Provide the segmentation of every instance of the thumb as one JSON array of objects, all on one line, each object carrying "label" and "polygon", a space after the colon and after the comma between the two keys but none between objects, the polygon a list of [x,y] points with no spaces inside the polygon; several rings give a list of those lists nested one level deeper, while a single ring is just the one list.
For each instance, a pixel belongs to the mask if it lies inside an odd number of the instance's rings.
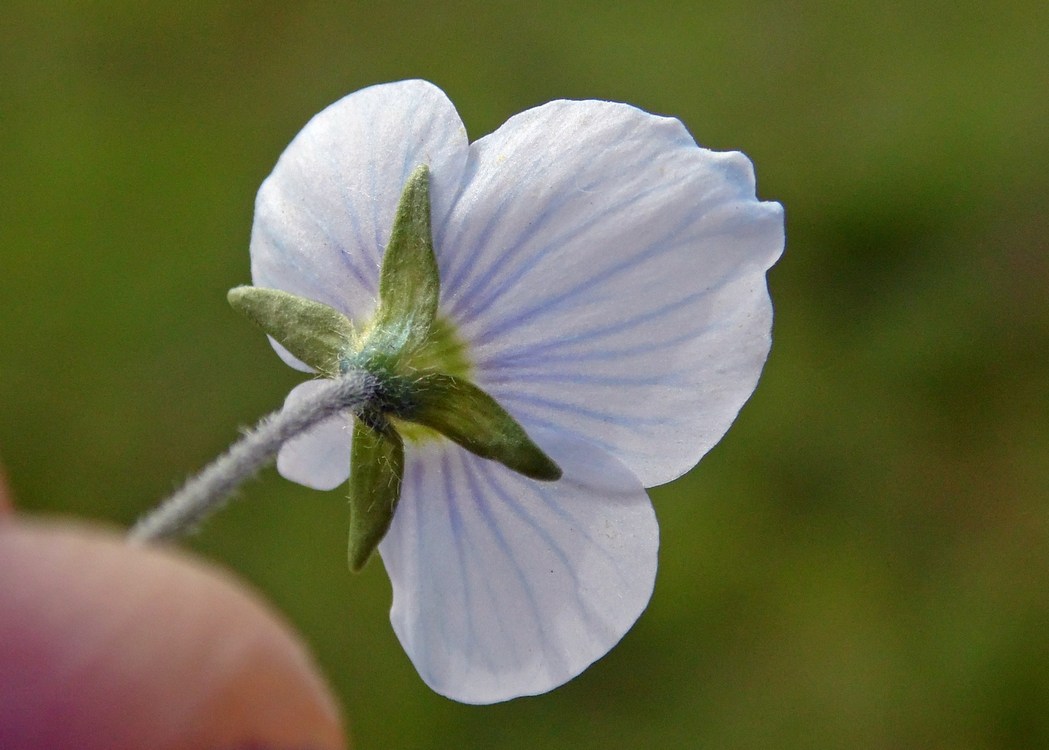
[{"label": "thumb", "polygon": [[0,526],[0,747],[57,750],[143,750],[343,749],[338,709],[298,638],[254,595],[223,572],[170,549],[131,546],[113,533],[66,523],[25,522],[10,516]]}]

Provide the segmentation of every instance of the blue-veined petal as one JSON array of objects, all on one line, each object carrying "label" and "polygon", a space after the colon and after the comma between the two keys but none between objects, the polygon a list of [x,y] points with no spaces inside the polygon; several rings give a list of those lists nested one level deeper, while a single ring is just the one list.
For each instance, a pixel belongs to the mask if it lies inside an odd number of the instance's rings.
[{"label": "blue-veined petal", "polygon": [[423,679],[437,692],[465,703],[490,703],[545,692],[571,679],[614,646],[641,614],[651,595],[657,564],[658,529],[652,506],[638,479],[615,458],[587,444],[539,431],[533,437],[564,469],[564,478],[555,482],[536,482],[442,440],[406,444],[406,468],[400,504],[380,551],[393,585],[392,626]]},{"label": "blue-veined petal", "polygon": [[442,305],[470,347],[475,380],[528,429],[547,427],[568,431],[613,453],[649,486],[666,482],[688,470],[721,437],[755,386],[770,345],[771,307],[764,276],[783,249],[783,216],[780,204],[757,202],[751,163],[741,154],[700,150],[681,123],[616,103],[558,101],[524,112],[472,146],[463,191],[454,206],[437,252],[442,278]]},{"label": "blue-veined petal", "polygon": [[[389,238],[396,208],[407,178],[419,164],[429,164],[432,176],[430,188],[435,223],[441,223],[459,187],[468,150],[467,133],[452,104],[439,89],[424,81],[406,81],[367,88],[345,97],[316,115],[292,141],[258,192],[251,242],[252,272],[255,285],[285,290],[333,306],[358,324],[370,318],[376,302],[381,257]],[[274,347],[288,363],[300,369],[307,369],[281,347]]]},{"label": "blue-veined petal", "polygon": [[[278,453],[277,468],[280,474],[287,479],[314,489],[325,490],[333,489],[346,482],[349,476],[352,435],[352,416],[347,412],[333,416],[285,443]],[[311,380],[297,386],[291,390],[285,401],[285,408],[292,408],[325,384],[321,381]]]}]

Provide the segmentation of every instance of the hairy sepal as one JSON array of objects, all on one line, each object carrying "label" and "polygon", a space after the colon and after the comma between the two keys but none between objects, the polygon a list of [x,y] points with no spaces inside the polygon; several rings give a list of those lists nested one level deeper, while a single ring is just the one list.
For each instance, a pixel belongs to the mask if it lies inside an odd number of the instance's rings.
[{"label": "hairy sepal", "polygon": [[297,358],[324,376],[333,377],[339,374],[339,362],[351,350],[355,334],[351,321],[337,310],[325,304],[283,291],[249,286],[240,286],[229,290],[228,299],[232,307],[250,319]]}]

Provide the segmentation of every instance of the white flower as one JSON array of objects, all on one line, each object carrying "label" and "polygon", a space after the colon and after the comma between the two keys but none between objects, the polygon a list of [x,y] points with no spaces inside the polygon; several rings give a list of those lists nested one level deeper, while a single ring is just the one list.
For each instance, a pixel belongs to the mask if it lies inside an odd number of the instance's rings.
[{"label": "white flower", "polygon": [[[472,145],[450,100],[429,82],[409,81],[371,87],[345,97],[314,117],[288,147],[258,194],[251,246],[254,284],[280,289],[333,306],[356,324],[366,325],[375,311],[380,267],[402,189],[416,166],[430,167],[433,238],[441,282],[439,313],[473,382],[497,400],[565,473],[558,482],[536,482],[441,438],[406,439],[402,497],[380,551],[393,585],[392,626],[423,679],[437,692],[462,702],[489,703],[550,690],[572,678],[609,650],[635,622],[650,598],[657,566],[658,526],[644,488],[668,482],[690,469],[720,439],[755,386],[770,346],[771,306],[764,275],[783,250],[783,216],[780,204],[756,201],[752,164],[741,154],[700,149],[680,122],[607,101],[557,101],[526,111]],[[348,480],[351,415],[330,420],[284,446],[277,464],[285,478],[328,490]],[[289,404],[318,384],[312,380],[291,391]],[[290,366],[309,370],[281,347],[274,345]]]}]

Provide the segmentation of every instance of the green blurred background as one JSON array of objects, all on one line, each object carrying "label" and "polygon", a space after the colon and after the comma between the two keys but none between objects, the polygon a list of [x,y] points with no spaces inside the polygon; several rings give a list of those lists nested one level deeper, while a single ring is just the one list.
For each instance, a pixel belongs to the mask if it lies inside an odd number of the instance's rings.
[{"label": "green blurred background", "polygon": [[226,289],[249,280],[247,248],[255,190],[306,119],[343,94],[376,82],[422,76],[445,88],[475,139],[522,109],[558,97],[615,99],[680,117],[704,146],[744,149],[757,165],[759,195],[786,205],[789,244],[769,279],[777,311],[773,351],[759,389],[723,442],[687,478],[652,492],[662,526],[661,568],[651,606],[621,645],[577,680],[551,694],[487,708],[460,706],[433,694],[419,680],[388,625],[389,584],[379,563],[352,577],[345,566],[346,507],[340,493],[309,492],[268,472],[186,546],[231,568],[264,592],[304,635],[343,702],[357,747],[635,748],[1049,748],[1049,423],[1047,419],[1049,239],[1049,6],[1042,0],[989,3],[928,2],[404,3],[8,2],[0,29],[0,453],[22,507],[126,524],[224,448],[242,426],[278,405],[299,376],[279,362],[261,335],[226,306]]}]

